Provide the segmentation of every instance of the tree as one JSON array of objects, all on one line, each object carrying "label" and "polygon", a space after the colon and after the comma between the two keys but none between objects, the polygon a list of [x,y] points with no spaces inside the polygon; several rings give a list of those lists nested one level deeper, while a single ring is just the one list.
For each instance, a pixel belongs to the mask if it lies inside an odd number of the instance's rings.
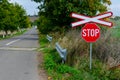
[{"label": "tree", "polygon": [[10,8],[9,5],[10,5],[7,0],[2,0],[0,4],[1,4],[0,9],[1,7],[0,11],[1,9],[0,13],[1,12],[0,14],[1,16],[0,15],[1,21],[0,20],[1,24],[0,25],[3,27],[1,29],[5,31],[7,35],[7,31],[9,30],[9,26],[11,26],[8,24],[12,24],[10,22],[10,15],[9,17],[10,13],[10,10],[9,12]]},{"label": "tree", "polygon": [[[63,28],[68,29],[70,25],[73,20],[70,16],[70,13],[73,12],[79,13],[82,14],[89,16],[93,16],[99,13],[103,13],[103,12],[107,11],[107,6],[111,4],[110,0],[35,0],[33,1],[41,3],[39,7],[38,7],[40,11],[39,12],[39,21],[41,21],[44,22],[45,21],[42,21],[44,19],[41,20],[41,16],[44,16],[47,20],[48,18],[48,23],[50,22],[52,26],[46,26],[51,28],[48,28],[51,30],[52,28],[52,30],[60,28],[58,29],[62,28],[63,30]],[[42,27],[41,25],[42,23],[40,22],[40,24],[38,24],[38,26],[41,30]]]},{"label": "tree", "polygon": [[7,2],[9,1],[7,0],[0,0],[0,30],[6,31],[5,32],[7,36],[8,31],[11,31],[12,32],[19,29],[20,28],[26,28],[30,26],[30,22],[27,16],[26,12],[21,6],[16,3],[15,4]]},{"label": "tree", "polygon": [[15,3],[15,10],[17,14],[17,16],[16,16],[18,20],[17,19],[18,27],[21,28],[25,28],[30,27],[30,20],[29,20],[27,15],[25,11],[22,7],[23,6],[18,5],[20,4]]}]

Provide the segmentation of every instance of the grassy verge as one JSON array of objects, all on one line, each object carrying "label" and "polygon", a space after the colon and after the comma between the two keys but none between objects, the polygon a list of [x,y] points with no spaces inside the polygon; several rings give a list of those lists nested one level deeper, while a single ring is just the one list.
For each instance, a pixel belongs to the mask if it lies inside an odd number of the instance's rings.
[{"label": "grassy verge", "polygon": [[107,66],[106,65],[102,63],[98,60],[93,59],[92,68],[92,70],[89,69],[89,58],[84,56],[85,57],[81,57],[79,61],[80,61],[80,64],[77,64],[78,68],[74,67],[71,67],[66,64],[61,64],[61,60],[59,56],[59,55],[55,49],[55,48],[50,47],[49,45],[50,45],[46,38],[46,36],[42,35],[41,34],[40,41],[41,50],[44,56],[44,67],[50,77],[49,76],[49,80],[119,80],[120,78],[120,72],[119,68],[117,71],[117,69],[113,70],[109,70]]},{"label": "grassy verge", "polygon": [[112,32],[113,37],[120,38],[120,28],[113,28],[112,30],[113,34]]},{"label": "grassy verge", "polygon": [[18,36],[26,32],[27,30],[26,29],[20,32],[16,32],[15,34],[11,35],[9,35],[3,38],[2,34],[1,36],[0,34],[0,40],[6,39],[16,36]]}]

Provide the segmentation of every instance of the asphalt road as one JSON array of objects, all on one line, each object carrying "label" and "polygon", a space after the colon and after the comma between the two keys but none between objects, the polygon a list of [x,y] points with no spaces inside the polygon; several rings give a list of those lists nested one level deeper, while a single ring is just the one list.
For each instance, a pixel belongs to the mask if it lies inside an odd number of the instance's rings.
[{"label": "asphalt road", "polygon": [[27,32],[24,34],[20,36],[15,37],[13,38],[0,41],[0,80],[39,80],[37,68],[36,49],[38,46],[38,37],[37,32],[35,28],[30,29],[28,32]]}]

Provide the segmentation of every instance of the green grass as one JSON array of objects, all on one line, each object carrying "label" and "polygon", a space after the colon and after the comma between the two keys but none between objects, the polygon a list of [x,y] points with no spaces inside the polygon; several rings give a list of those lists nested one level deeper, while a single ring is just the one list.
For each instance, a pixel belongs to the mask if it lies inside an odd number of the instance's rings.
[{"label": "green grass", "polygon": [[119,80],[120,78],[120,70],[109,70],[106,65],[101,62],[98,60],[93,59],[92,68],[92,70],[89,69],[89,59],[88,57],[84,57],[80,58],[80,65],[79,63],[77,67],[71,67],[66,64],[61,64],[61,57],[60,59],[59,55],[55,49],[56,48],[49,48],[48,45],[50,45],[46,38],[46,36],[42,36],[41,38],[40,36],[40,44],[41,48],[44,48],[41,50],[44,55],[44,68],[47,72],[50,77],[52,77],[52,80]]},{"label": "green grass", "polygon": [[113,28],[112,31],[112,36],[116,38],[120,38],[120,28]]},{"label": "green grass", "polygon": [[112,34],[113,37],[116,38],[120,38],[120,20],[111,20],[111,21],[113,24],[113,28],[111,28]]},{"label": "green grass", "polygon": [[120,20],[112,20],[112,21],[114,24],[114,28],[111,29],[113,33],[112,36],[117,37],[115,38],[120,38]]}]

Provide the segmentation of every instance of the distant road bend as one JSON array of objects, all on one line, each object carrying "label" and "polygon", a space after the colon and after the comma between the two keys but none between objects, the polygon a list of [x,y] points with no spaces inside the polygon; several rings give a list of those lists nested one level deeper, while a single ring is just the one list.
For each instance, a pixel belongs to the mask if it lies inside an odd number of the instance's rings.
[{"label": "distant road bend", "polygon": [[37,53],[35,50],[38,48],[38,37],[37,32],[35,28],[33,28],[31,29],[27,32],[24,34],[23,35],[8,39],[4,40],[1,40],[0,43],[0,80],[39,80],[39,78],[37,68],[36,52]]}]

